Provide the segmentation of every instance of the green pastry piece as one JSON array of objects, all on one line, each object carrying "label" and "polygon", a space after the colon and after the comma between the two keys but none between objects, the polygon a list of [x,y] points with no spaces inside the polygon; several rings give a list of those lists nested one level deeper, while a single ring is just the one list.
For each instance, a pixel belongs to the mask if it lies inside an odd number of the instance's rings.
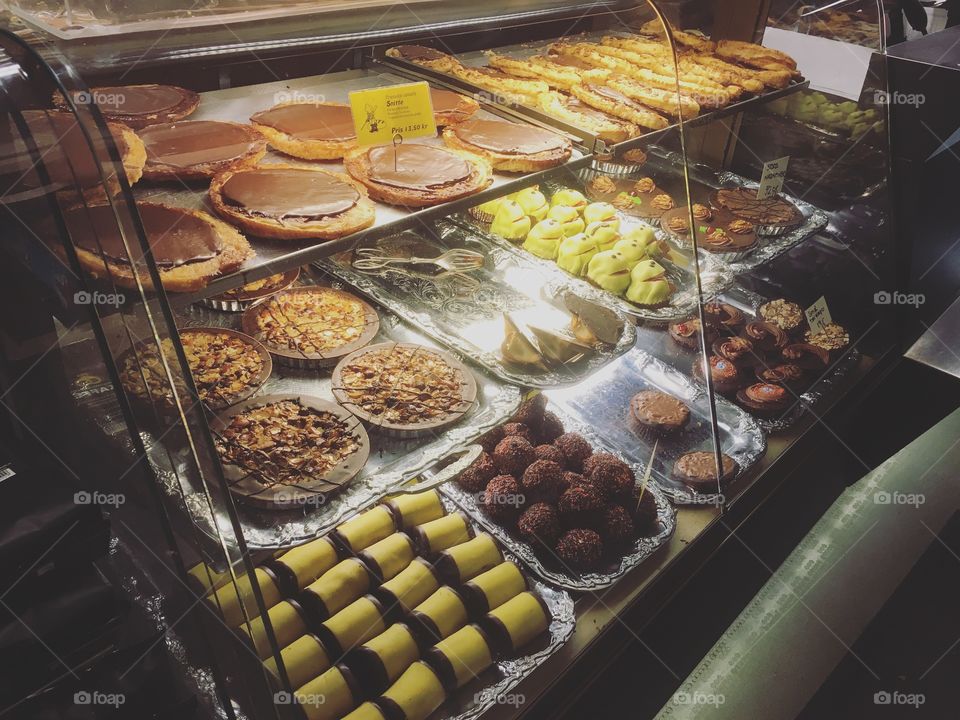
[{"label": "green pastry piece", "polygon": [[587,277],[600,287],[621,296],[631,283],[631,272],[626,259],[623,254],[615,250],[607,250],[598,253],[592,258],[588,266]]},{"label": "green pastry piece", "polygon": [[653,260],[647,260],[634,266],[631,272],[631,282],[642,282],[661,278],[665,277],[665,269],[660,264]]},{"label": "green pastry piece", "polygon": [[658,263],[652,260],[646,260],[637,264],[631,272],[631,281],[626,296],[629,301],[639,305],[660,305],[667,301],[673,292],[673,287],[666,277],[665,269]]},{"label": "green pastry piece", "polygon": [[587,206],[588,202],[587,198],[580,192],[574,189],[562,188],[555,193],[551,199],[551,207],[562,206],[573,207],[579,213]]},{"label": "green pastry piece", "polygon": [[529,232],[523,244],[524,249],[539,257],[552,260],[557,259],[559,246],[564,237],[562,225],[555,220],[546,219],[537,223]]},{"label": "green pastry piece", "polygon": [[531,229],[531,220],[517,202],[510,200],[504,200],[497,211],[490,229],[492,233],[509,240],[516,242],[522,240]]},{"label": "green pastry piece", "polygon": [[649,258],[645,247],[635,239],[626,238],[622,238],[614,244],[612,249],[619,252],[626,258],[628,265],[631,269],[637,264],[643,260]]},{"label": "green pastry piece", "polygon": [[585,223],[575,208],[558,205],[552,207],[548,213],[547,218],[552,219],[560,223],[563,229],[564,236],[569,237],[583,232],[585,228]]},{"label": "green pastry piece", "polygon": [[549,209],[549,205],[544,194],[535,186],[526,188],[518,192],[513,196],[513,200],[520,205],[524,212],[536,221],[540,221],[545,218]]},{"label": "green pastry piece", "polygon": [[620,238],[618,223],[614,223],[609,221],[599,221],[590,223],[586,226],[584,233],[587,238],[598,246],[598,250],[603,251],[612,249],[614,245]]},{"label": "green pastry piece", "polygon": [[595,241],[591,240],[584,234],[579,234],[564,239],[559,246],[557,264],[563,269],[577,276],[585,275],[590,261],[600,250]]},{"label": "green pastry piece", "polygon": [[594,222],[615,222],[617,231],[619,231],[619,216],[617,210],[612,204],[605,202],[596,202],[588,205],[584,208],[583,215],[584,219],[588,224]]}]

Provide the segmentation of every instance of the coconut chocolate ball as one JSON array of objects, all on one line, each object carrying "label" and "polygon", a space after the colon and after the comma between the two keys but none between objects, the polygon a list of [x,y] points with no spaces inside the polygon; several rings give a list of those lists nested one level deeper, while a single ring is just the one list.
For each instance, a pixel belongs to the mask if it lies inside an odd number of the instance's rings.
[{"label": "coconut chocolate ball", "polygon": [[584,474],[606,498],[611,499],[628,493],[635,482],[635,477],[633,472],[627,464],[612,454],[604,453],[592,456],[584,462]]},{"label": "coconut chocolate ball", "polygon": [[525,500],[522,490],[516,480],[511,475],[500,475],[493,478],[486,486],[481,504],[485,512],[493,519],[500,523],[509,525],[516,517]]},{"label": "coconut chocolate ball", "polygon": [[524,540],[535,546],[541,546],[552,549],[556,544],[560,534],[560,524],[559,515],[555,507],[547,503],[540,502],[529,506],[521,515],[517,523],[517,529]]},{"label": "coconut chocolate ball", "polygon": [[535,447],[536,456],[538,460],[546,460],[554,462],[562,466],[565,464],[565,458],[563,454],[559,449],[552,445],[547,444],[543,444]]},{"label": "coconut chocolate ball", "polygon": [[622,548],[632,542],[636,536],[636,532],[632,517],[624,507],[617,505],[610,505],[601,511],[601,515],[597,529],[606,547]]},{"label": "coconut chocolate ball", "polygon": [[496,447],[492,455],[493,462],[500,473],[520,477],[526,468],[536,460],[534,448],[527,440],[519,436],[514,435],[505,437]]},{"label": "coconut chocolate ball", "polygon": [[526,469],[521,479],[521,485],[524,491],[529,497],[538,501],[555,502],[560,495],[563,478],[563,468],[558,463],[548,460],[537,460]]},{"label": "coconut chocolate ball", "polygon": [[539,439],[541,443],[553,443],[561,436],[565,433],[565,429],[561,421],[558,416],[551,412],[545,412],[540,425]]},{"label": "coconut chocolate ball", "polygon": [[523,423],[511,422],[502,426],[505,434],[505,436],[517,436],[525,438],[532,446],[534,443],[534,436],[529,426]]},{"label": "coconut chocolate ball", "polygon": [[478,442],[484,449],[488,453],[492,454],[494,450],[499,443],[505,436],[503,426],[497,426],[489,431],[479,438]]},{"label": "coconut chocolate ball", "polygon": [[656,534],[659,530],[658,510],[654,494],[645,488],[641,493],[641,487],[634,487],[623,501],[624,508],[631,514],[637,535],[646,536]]},{"label": "coconut chocolate ball", "polygon": [[582,527],[592,527],[596,522],[600,511],[604,506],[604,500],[594,487],[589,482],[572,486],[562,494],[558,501],[558,508],[564,525],[569,528]]},{"label": "coconut chocolate ball", "polygon": [[538,393],[523,401],[515,414],[510,421],[514,423],[521,423],[526,425],[532,429],[539,429],[543,419],[547,401],[545,396],[541,393]]},{"label": "coconut chocolate ball", "polygon": [[581,471],[585,460],[592,455],[593,450],[589,443],[579,434],[570,432],[561,435],[553,444],[564,453],[565,463],[567,469],[577,472]]},{"label": "coconut chocolate ball", "polygon": [[462,472],[456,482],[463,489],[468,492],[475,493],[480,493],[485,489],[488,482],[497,474],[497,470],[492,458],[489,454],[485,452],[470,466]]},{"label": "coconut chocolate ball", "polygon": [[560,560],[574,569],[585,571],[594,570],[599,566],[603,550],[603,544],[601,538],[595,531],[580,528],[570,530],[561,536],[556,546],[556,552]]}]

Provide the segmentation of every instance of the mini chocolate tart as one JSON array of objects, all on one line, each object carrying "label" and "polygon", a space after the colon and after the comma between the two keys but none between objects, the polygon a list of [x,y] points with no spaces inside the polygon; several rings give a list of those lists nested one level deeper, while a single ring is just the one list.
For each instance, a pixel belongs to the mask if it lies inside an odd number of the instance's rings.
[{"label": "mini chocolate tart", "polygon": [[[139,202],[136,206],[163,285],[167,291],[184,292],[202,289],[217,275],[234,271],[255,255],[246,239],[229,225],[199,210],[194,211],[153,203]],[[128,238],[129,250],[120,231],[113,208],[109,205],[73,207],[64,214],[65,223],[75,247],[80,264],[94,276],[108,278],[121,287],[136,288],[139,282],[152,289],[152,281],[145,266],[139,243]]]},{"label": "mini chocolate tart", "polygon": [[788,341],[786,333],[780,328],[773,324],[762,321],[752,321],[747,323],[744,329],[744,336],[752,342],[755,348],[764,352],[771,352],[778,351],[784,347]]},{"label": "mini chocolate tart", "polygon": [[753,413],[762,417],[769,417],[781,414],[791,406],[794,398],[786,388],[781,385],[762,383],[758,383],[742,389],[736,394],[736,399],[739,404]]},{"label": "mini chocolate tart", "polygon": [[479,108],[479,103],[474,99],[455,92],[431,87],[430,92],[435,121],[438,128],[442,128],[456,123],[460,123],[469,120]]},{"label": "mini chocolate tart", "polygon": [[212,180],[209,193],[212,204],[218,214],[252,235],[273,239],[335,239],[368,227],[374,223],[375,210],[362,184],[343,174],[310,167],[279,164],[221,172]]},{"label": "mini chocolate tart", "polygon": [[350,106],[342,103],[302,103],[292,102],[279,104],[251,116],[250,120],[256,129],[264,135],[271,146],[277,150],[293,157],[312,160],[326,160],[342,158],[346,152],[356,147],[356,133]]},{"label": "mini chocolate tart", "polygon": [[829,352],[821,347],[807,343],[793,343],[784,347],[781,351],[782,357],[789,363],[797,365],[803,369],[817,373],[823,372],[828,368],[830,360]]},{"label": "mini chocolate tart", "polygon": [[708,325],[732,334],[743,324],[744,316],[742,312],[737,308],[727,303],[713,302],[704,304],[703,309],[704,317]]},{"label": "mini chocolate tart", "polygon": [[675,463],[672,472],[672,477],[702,493],[716,493],[718,486],[722,487],[735,477],[740,467],[732,458],[725,454],[721,454],[722,474],[718,484],[716,456],[714,452],[700,451],[694,451],[680,456]]},{"label": "mini chocolate tart", "polygon": [[[88,91],[77,91],[72,94],[74,102],[78,104],[96,104],[105,118],[121,122],[132,128],[137,129],[154,124],[171,122],[182,119],[192,114],[198,107],[201,98],[196,92],[177,86],[153,84],[93,87]],[[54,94],[53,102],[59,109],[69,109],[62,95],[58,92]]]},{"label": "mini chocolate tart", "polygon": [[533,126],[497,120],[474,119],[445,128],[442,139],[448,146],[478,155],[489,161],[495,170],[514,172],[531,172],[557,166],[568,160],[573,150],[570,141],[554,132]]},{"label": "mini chocolate tart", "polygon": [[765,367],[761,366],[756,369],[756,377],[762,383],[781,385],[795,391],[799,391],[806,384],[805,379],[806,374],[801,366],[791,363],[782,363]]},{"label": "mini chocolate tart", "polygon": [[691,416],[689,407],[679,399],[659,390],[650,389],[639,392],[630,400],[630,414],[634,421],[639,424],[640,428],[658,434],[674,434],[679,432],[688,425]]},{"label": "mini chocolate tart", "polygon": [[712,349],[714,354],[724,358],[735,364],[740,368],[751,367],[755,366],[759,361],[753,344],[750,340],[740,337],[718,338],[713,344]]},{"label": "mini chocolate tart", "polygon": [[206,180],[225,170],[254,165],[264,156],[266,149],[266,139],[252,127],[237,123],[221,121],[199,120],[157,124],[146,127],[138,133],[146,148],[147,160],[143,175],[144,179],[152,181],[181,180],[185,181]]},{"label": "mini chocolate tart", "polygon": [[[691,318],[691,319],[669,324],[668,329],[668,333],[673,340],[686,349],[694,350],[700,348],[701,328],[701,324],[699,318]],[[715,328],[708,325],[706,334],[707,338],[707,344],[709,345],[717,338],[717,332]]]},{"label": "mini chocolate tart", "polygon": [[[724,358],[712,354],[707,360],[710,370],[714,389],[721,394],[728,395],[735,393],[742,383],[740,371],[735,364]],[[700,382],[705,382],[704,367],[704,362],[702,358],[697,358],[692,365],[692,373]]]},{"label": "mini chocolate tart", "polygon": [[385,147],[359,148],[347,154],[344,160],[345,169],[356,180],[364,185],[374,199],[393,205],[408,207],[427,207],[471,195],[490,186],[493,181],[493,169],[487,160],[471,153],[428,145],[411,143]]},{"label": "mini chocolate tart", "polygon": [[721,188],[711,193],[710,202],[715,207],[727,210],[737,217],[755,225],[757,233],[767,236],[775,236],[780,235],[800,225],[804,218],[803,214],[796,206],[781,195],[762,200],[757,198],[757,188]]}]

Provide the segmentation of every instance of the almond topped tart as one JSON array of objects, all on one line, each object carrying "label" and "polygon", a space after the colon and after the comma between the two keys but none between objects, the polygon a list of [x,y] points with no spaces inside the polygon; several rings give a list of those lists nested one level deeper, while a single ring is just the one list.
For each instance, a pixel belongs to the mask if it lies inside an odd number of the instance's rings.
[{"label": "almond topped tart", "polygon": [[495,170],[514,172],[531,172],[557,166],[567,161],[572,153],[572,146],[569,140],[551,131],[536,127],[498,120],[472,119],[446,128],[443,132],[443,140],[447,146],[479,155],[489,161]]},{"label": "almond topped tart", "polygon": [[311,286],[284,290],[249,308],[244,314],[241,321],[244,332],[259,340],[279,362],[300,367],[319,367],[333,365],[343,356],[361,348],[373,339],[379,330],[379,321],[376,311],[368,304],[352,294],[324,286]]},{"label": "almond topped tart", "polygon": [[[245,400],[259,390],[272,372],[272,361],[270,355],[260,343],[247,335],[229,329],[209,327],[184,329],[180,331],[181,343],[200,399],[210,409],[216,411]],[[121,382],[125,390],[139,399],[158,404],[168,413],[176,407],[163,361],[155,343],[140,343],[134,351],[128,351],[120,359],[118,368]],[[168,337],[162,340],[163,356],[175,364],[173,344]],[[182,402],[187,402],[185,388],[181,388]]]},{"label": "almond topped tart", "polygon": [[476,378],[462,363],[443,351],[414,344],[386,342],[364,348],[343,358],[334,370],[332,378],[334,395],[338,402],[370,426],[386,434],[399,437],[415,436],[439,431],[459,421],[475,405],[477,392]]},{"label": "almond topped tart", "polygon": [[344,174],[316,168],[278,163],[227,171],[216,176],[211,183],[209,191],[211,203],[218,214],[252,235],[272,239],[285,240],[314,238],[324,240],[335,239],[368,227],[375,221],[375,208],[362,185]]},{"label": "almond topped tart", "polygon": [[285,272],[274,274],[246,284],[238,288],[234,288],[216,296],[204,298],[202,301],[204,305],[213,309],[229,312],[243,312],[253,303],[268,297],[293,286],[299,278],[301,268],[294,268]]},{"label": "almond topped tart", "polygon": [[352,178],[364,185],[373,199],[389,204],[407,207],[427,207],[474,194],[493,184],[493,169],[487,160],[477,155],[460,150],[411,143],[394,146],[381,146],[369,148],[358,148],[348,153],[344,160],[345,168]]},{"label": "almond topped tart", "polygon": [[329,160],[342,158],[347,152],[356,147],[356,133],[350,106],[342,103],[327,102],[313,103],[291,102],[279,104],[253,115],[250,119],[256,129],[264,135],[272,147],[281,152],[300,159],[317,160]]},{"label": "almond topped tart", "polygon": [[144,179],[157,182],[175,180],[192,181],[207,180],[222,171],[255,165],[266,153],[266,139],[251,126],[225,121],[200,120],[158,124],[149,126],[138,133],[146,148],[147,160],[143,175]]},{"label": "almond topped tart", "polygon": [[347,411],[334,403],[307,396],[266,395],[248,399],[220,414],[213,425],[216,446],[230,490],[241,502],[263,509],[304,511],[323,504],[328,496],[341,490],[350,483],[363,468],[369,457],[370,445],[368,436],[361,424]]},{"label": "almond topped tart", "polygon": [[[138,201],[137,208],[164,290],[176,292],[189,292],[203,288],[216,276],[235,271],[255,255],[246,239],[233,227],[204,212]],[[112,206],[108,205],[75,206],[64,213],[64,219],[81,265],[96,278],[107,278],[120,287],[137,288],[137,279],[148,289],[153,289],[152,280],[143,261],[140,245],[134,238],[128,252],[117,223]],[[131,259],[136,266],[136,276]]]},{"label": "almond topped tart", "polygon": [[[74,103],[83,104],[95,103],[105,118],[123,123],[131,128],[138,129],[152,124],[172,122],[190,116],[197,108],[201,99],[196,92],[178,86],[155,84],[143,84],[137,85],[92,87],[89,91],[76,91],[71,93]],[[69,110],[69,106],[64,97],[58,92],[53,95],[53,103],[60,109]]]}]

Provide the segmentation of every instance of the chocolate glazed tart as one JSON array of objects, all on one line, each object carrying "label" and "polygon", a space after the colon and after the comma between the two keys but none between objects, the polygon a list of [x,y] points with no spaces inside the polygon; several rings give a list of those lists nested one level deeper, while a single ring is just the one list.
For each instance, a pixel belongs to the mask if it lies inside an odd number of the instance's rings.
[{"label": "chocolate glazed tart", "polygon": [[492,167],[488,161],[471,153],[427,145],[410,143],[397,146],[384,146],[369,148],[359,148],[348,153],[344,160],[345,167],[348,173],[367,188],[374,199],[388,204],[406,207],[427,207],[471,195],[490,186],[493,182]]},{"label": "chocolate glazed tart", "polygon": [[368,227],[374,223],[375,210],[363,186],[343,174],[315,168],[282,164],[271,164],[221,173],[210,184],[210,199],[217,213],[251,234],[269,239],[298,239],[317,238],[325,240],[338,238]]},{"label": "chocolate glazed tart", "polygon": [[[107,119],[121,122],[136,130],[156,123],[167,123],[182,119],[192,114],[198,107],[200,99],[198,94],[185,88],[170,85],[144,84],[140,85],[94,87],[88,92],[77,92],[73,94],[74,102],[81,104],[88,104],[92,101]],[[53,99],[54,104],[63,109],[69,109],[62,95],[55,93]]]},{"label": "chocolate glazed tart", "polygon": [[551,131],[531,126],[496,120],[474,119],[446,128],[443,133],[443,140],[447,146],[476,154],[487,159],[495,170],[514,172],[529,172],[551,168],[568,160],[572,152],[572,146],[567,139]]},{"label": "chocolate glazed tart", "polygon": [[479,103],[472,98],[448,90],[429,88],[436,126],[440,128],[468,120],[479,108]]},{"label": "chocolate glazed tart", "polygon": [[[168,291],[185,292],[201,289],[215,276],[236,270],[255,255],[246,239],[234,228],[204,212],[144,202],[136,204],[164,289]],[[118,286],[130,288],[138,287],[111,205],[76,206],[68,210],[64,217],[81,265],[96,278],[109,278]],[[137,268],[137,277],[146,288],[153,288],[146,265]],[[127,238],[135,261],[140,258],[140,246],[135,238]]]},{"label": "chocolate glazed tart", "polygon": [[276,150],[297,158],[312,160],[329,160],[342,158],[348,151],[356,147],[356,135],[350,106],[340,103],[292,103],[279,104],[251,116],[250,120]]},{"label": "chocolate glazed tart", "polygon": [[155,181],[183,180],[187,181],[207,180],[222,171],[255,165],[266,153],[266,141],[259,132],[250,126],[237,123],[222,121],[200,120],[158,124],[147,127],[138,133],[146,148],[147,162],[143,174],[144,179]]}]

